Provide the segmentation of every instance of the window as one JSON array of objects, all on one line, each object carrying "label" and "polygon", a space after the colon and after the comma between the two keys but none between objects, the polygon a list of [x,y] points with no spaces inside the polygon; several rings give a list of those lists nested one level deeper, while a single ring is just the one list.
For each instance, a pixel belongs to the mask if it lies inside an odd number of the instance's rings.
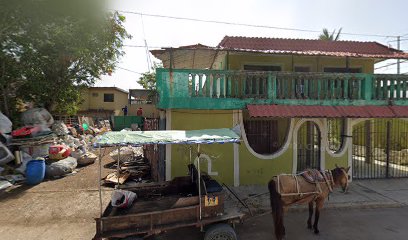
[{"label": "window", "polygon": [[281,119],[264,118],[260,119],[250,119],[244,120],[244,126],[247,139],[250,146],[256,153],[261,154],[272,154],[276,152],[281,149],[284,144],[286,140],[289,128],[290,119]]},{"label": "window", "polygon": [[244,65],[244,70],[253,71],[281,71],[281,66],[276,66],[260,65]]},{"label": "window", "polygon": [[345,120],[340,118],[328,118],[327,121],[328,127],[327,125],[328,131],[328,142],[329,148],[332,152],[336,152],[340,151],[343,144],[343,140],[345,128]]},{"label": "window", "polygon": [[295,66],[294,68],[294,72],[310,72],[310,67],[308,66]]},{"label": "window", "polygon": [[104,102],[114,102],[114,94],[112,94],[108,93],[110,94],[106,93],[104,95]]},{"label": "window", "polygon": [[361,73],[362,71],[362,69],[360,68],[350,68],[334,67],[325,67],[324,70],[324,72],[333,73]]},{"label": "window", "polygon": [[97,93],[92,93],[92,97],[98,97],[100,95]]}]

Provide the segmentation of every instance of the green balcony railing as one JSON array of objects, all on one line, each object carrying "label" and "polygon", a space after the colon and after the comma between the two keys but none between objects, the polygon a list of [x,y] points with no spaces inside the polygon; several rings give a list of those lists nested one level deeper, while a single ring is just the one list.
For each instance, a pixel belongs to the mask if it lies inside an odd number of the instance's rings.
[{"label": "green balcony railing", "polygon": [[159,94],[159,108],[218,109],[241,109],[247,104],[276,104],[299,105],[408,105],[408,76],[404,75],[351,74],[321,73],[264,72],[209,70],[168,69],[158,69],[156,77]]}]

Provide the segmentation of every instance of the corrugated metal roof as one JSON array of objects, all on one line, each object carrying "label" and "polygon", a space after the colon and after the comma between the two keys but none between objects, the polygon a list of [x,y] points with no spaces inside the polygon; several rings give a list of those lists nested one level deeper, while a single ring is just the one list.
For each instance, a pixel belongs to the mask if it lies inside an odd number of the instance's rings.
[{"label": "corrugated metal roof", "polygon": [[218,48],[228,50],[259,52],[281,54],[317,55],[334,56],[341,56],[379,58],[408,58],[408,54],[393,48],[390,48],[376,42],[341,41],[330,41],[306,39],[293,39],[271,38],[241,37],[225,36],[223,40],[219,43]]},{"label": "corrugated metal roof", "polygon": [[407,118],[408,116],[408,107],[406,106],[393,106],[389,107],[391,108],[397,117],[402,118]]},{"label": "corrugated metal roof", "polygon": [[247,105],[250,117],[292,117],[315,118],[322,117],[337,118],[341,117],[358,118],[403,118],[408,117],[408,106],[303,106],[281,105]]}]

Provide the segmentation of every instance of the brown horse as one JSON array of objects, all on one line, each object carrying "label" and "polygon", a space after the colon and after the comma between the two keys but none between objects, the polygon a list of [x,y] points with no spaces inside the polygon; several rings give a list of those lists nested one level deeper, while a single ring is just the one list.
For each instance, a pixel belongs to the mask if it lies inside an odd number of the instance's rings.
[{"label": "brown horse", "polygon": [[[318,224],[320,211],[323,207],[325,200],[334,187],[341,187],[344,193],[347,191],[349,177],[347,172],[349,171],[350,167],[346,168],[336,166],[335,169],[320,174],[314,170],[313,171],[309,170],[309,179],[301,176],[301,174],[295,175],[283,174],[275,177],[269,182],[268,186],[270,194],[270,199],[275,229],[276,238],[279,240],[283,239],[285,235],[285,228],[283,222],[284,209],[286,210],[289,205],[296,204],[309,204],[309,217],[307,221],[307,227],[312,230],[313,203],[316,203],[315,216],[315,220],[313,225],[314,233],[319,234]],[[313,175],[317,173],[319,176],[314,175],[316,179],[319,177],[321,178],[313,182]]]}]

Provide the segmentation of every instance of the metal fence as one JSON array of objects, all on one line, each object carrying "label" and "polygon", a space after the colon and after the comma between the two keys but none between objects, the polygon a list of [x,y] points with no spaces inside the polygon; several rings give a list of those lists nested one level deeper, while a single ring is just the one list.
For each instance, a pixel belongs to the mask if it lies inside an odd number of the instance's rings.
[{"label": "metal fence", "polygon": [[357,125],[353,130],[353,178],[360,179],[393,178],[408,177],[408,121],[400,119],[377,119],[373,120],[368,120]]},{"label": "metal fence", "polygon": [[301,126],[298,132],[297,151],[297,172],[300,172],[306,169],[311,168],[320,169],[320,161],[321,135],[319,130],[316,124],[312,122],[308,121]]}]

